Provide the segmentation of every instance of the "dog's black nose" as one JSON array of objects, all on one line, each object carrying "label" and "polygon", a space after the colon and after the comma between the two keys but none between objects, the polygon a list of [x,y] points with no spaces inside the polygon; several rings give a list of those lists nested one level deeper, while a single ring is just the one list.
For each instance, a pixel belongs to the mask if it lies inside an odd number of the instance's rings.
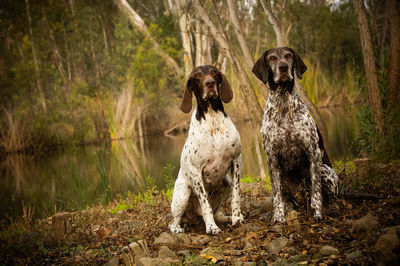
[{"label": "dog's black nose", "polygon": [[205,85],[209,87],[215,85],[215,80],[211,78],[210,78],[205,81]]},{"label": "dog's black nose", "polygon": [[288,70],[288,64],[286,63],[282,63],[278,65],[280,72],[287,72]]}]

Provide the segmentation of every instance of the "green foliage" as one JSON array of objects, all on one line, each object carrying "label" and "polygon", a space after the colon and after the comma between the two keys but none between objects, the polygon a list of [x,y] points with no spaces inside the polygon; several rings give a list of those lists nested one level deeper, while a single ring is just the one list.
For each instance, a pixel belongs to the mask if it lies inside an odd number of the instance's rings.
[{"label": "green foliage", "polygon": [[248,175],[246,174],[241,178],[240,182],[243,183],[255,183],[259,182],[259,179]]},{"label": "green foliage", "polygon": [[354,162],[352,161],[345,161],[339,160],[334,162],[334,168],[336,173],[340,173],[344,171],[345,171],[346,175],[354,175],[356,172],[356,167]]}]

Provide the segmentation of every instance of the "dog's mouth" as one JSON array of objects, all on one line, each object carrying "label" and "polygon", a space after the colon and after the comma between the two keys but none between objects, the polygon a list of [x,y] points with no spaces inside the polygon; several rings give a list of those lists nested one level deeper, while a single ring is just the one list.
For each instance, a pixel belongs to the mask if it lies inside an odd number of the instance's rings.
[{"label": "dog's mouth", "polygon": [[211,86],[205,86],[203,96],[203,100],[212,99],[216,99],[218,97],[218,93],[217,89],[215,85]]},{"label": "dog's mouth", "polygon": [[278,75],[274,78],[275,83],[283,82],[287,82],[293,80],[293,76],[291,74],[287,73],[282,73]]}]

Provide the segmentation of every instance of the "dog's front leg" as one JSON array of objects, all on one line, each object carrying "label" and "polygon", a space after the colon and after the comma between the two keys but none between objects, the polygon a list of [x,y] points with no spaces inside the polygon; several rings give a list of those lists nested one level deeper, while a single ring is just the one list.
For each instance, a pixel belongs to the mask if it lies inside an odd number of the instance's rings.
[{"label": "dog's front leg", "polygon": [[207,193],[204,186],[203,182],[201,169],[197,169],[196,167],[189,167],[189,171],[190,179],[192,184],[193,190],[200,204],[203,219],[205,223],[206,227],[206,233],[217,234],[222,231],[216,224],[214,220],[212,207],[209,203]]},{"label": "dog's front leg", "polygon": [[280,168],[279,163],[277,156],[272,155],[268,155],[268,165],[270,176],[273,195],[273,199],[274,213],[273,218],[274,222],[278,221],[279,222],[285,222],[285,213],[284,204],[282,196],[282,189],[281,185],[282,175]]},{"label": "dog's front leg", "polygon": [[321,221],[322,219],[322,199],[321,184],[320,165],[319,163],[321,159],[320,158],[320,153],[318,149],[310,156],[309,155],[310,161],[311,186],[311,206],[314,210],[314,217],[317,221]]},{"label": "dog's front leg", "polygon": [[187,178],[184,178],[185,172],[180,168],[178,175],[174,188],[174,191],[171,203],[171,210],[173,218],[173,222],[169,225],[171,233],[183,233],[184,229],[180,225],[181,219],[185,212],[189,199],[191,192],[190,186]]},{"label": "dog's front leg", "polygon": [[241,213],[241,208],[240,187],[240,182],[242,171],[242,159],[240,154],[233,162],[232,181],[232,199],[231,203],[232,211],[232,225],[234,225],[238,223],[243,223],[243,217]]}]

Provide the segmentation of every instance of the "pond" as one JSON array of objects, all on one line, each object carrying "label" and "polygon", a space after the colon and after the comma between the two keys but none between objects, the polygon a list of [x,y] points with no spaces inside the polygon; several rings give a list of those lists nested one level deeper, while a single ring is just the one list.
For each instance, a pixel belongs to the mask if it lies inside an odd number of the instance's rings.
[{"label": "pond", "polygon": [[[6,157],[0,164],[0,186],[1,190],[0,219],[21,216],[24,208],[34,210],[34,217],[45,217],[60,211],[72,211],[96,204],[100,204],[116,198],[118,195],[125,196],[128,191],[135,194],[143,191],[150,186],[155,186],[161,189],[166,185],[167,180],[175,179],[179,168],[179,158],[186,136],[182,135],[174,138],[164,136],[148,137],[140,144],[131,140],[115,141],[104,147],[91,146],[70,148],[66,150],[53,152],[44,156],[24,155],[18,154]],[[328,147],[331,161],[352,157],[354,153],[354,145],[355,131],[358,125],[355,115],[342,108],[322,108],[321,113],[327,125],[329,136]],[[254,177],[260,176],[254,141],[254,130],[248,122],[235,123],[242,138],[243,174]]]}]

